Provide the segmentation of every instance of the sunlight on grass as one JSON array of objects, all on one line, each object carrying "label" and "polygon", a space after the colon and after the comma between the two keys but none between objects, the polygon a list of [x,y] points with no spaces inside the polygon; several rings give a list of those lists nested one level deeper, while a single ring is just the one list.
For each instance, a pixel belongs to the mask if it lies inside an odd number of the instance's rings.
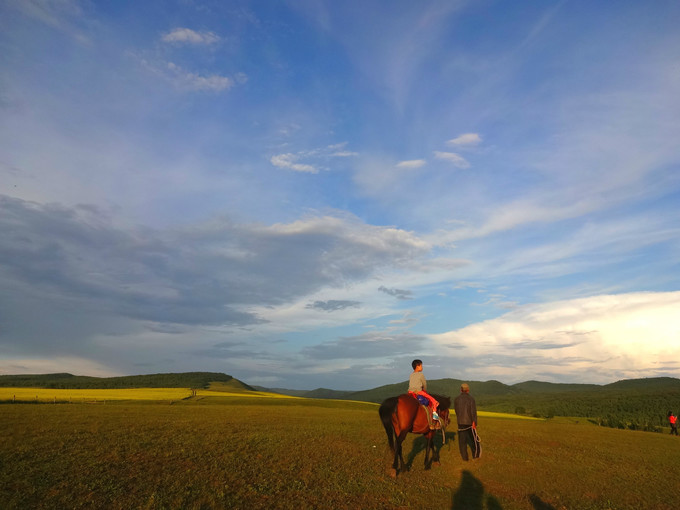
[{"label": "sunlight on grass", "polygon": [[[0,446],[0,499],[2,508],[243,508],[267,510],[273,508],[422,508],[424,500],[432,510],[459,508],[518,510],[541,508],[592,510],[627,509],[671,510],[677,498],[677,486],[667,481],[680,478],[680,466],[671,454],[678,446],[677,438],[667,435],[599,427],[582,418],[540,420],[503,413],[479,412],[483,457],[465,464],[459,456],[455,426],[434,440],[441,452],[441,465],[424,470],[424,438],[409,433],[403,449],[411,469],[400,473],[396,483],[388,473],[392,459],[375,404],[289,397],[244,391],[223,395],[206,390],[173,406],[158,396],[191,394],[187,389],[98,390],[38,390],[25,387],[27,398],[65,394],[112,399],[111,405],[85,405],[74,399],[72,405],[30,405],[0,404],[2,442]],[[461,506],[457,503],[473,501],[475,505]],[[6,396],[14,390],[6,388],[0,394]],[[131,400],[133,396],[157,401]]]},{"label": "sunlight on grass", "polygon": [[292,399],[301,399],[302,397],[289,396],[276,393],[243,390],[241,391],[217,390],[210,389],[208,390],[199,390],[196,396],[202,396],[241,397],[245,396],[255,398],[269,398]]}]

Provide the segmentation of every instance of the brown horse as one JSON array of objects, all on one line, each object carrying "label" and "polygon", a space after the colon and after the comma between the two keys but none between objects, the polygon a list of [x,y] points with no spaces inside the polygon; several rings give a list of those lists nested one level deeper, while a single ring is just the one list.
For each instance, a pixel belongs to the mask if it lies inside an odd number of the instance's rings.
[{"label": "brown horse", "polygon": [[[383,402],[379,409],[379,414],[388,437],[389,446],[394,455],[393,465],[390,474],[395,478],[400,468],[406,467],[402,454],[402,444],[409,432],[424,435],[426,439],[425,470],[429,469],[433,463],[439,464],[439,451],[433,447],[433,438],[438,431],[430,428],[427,412],[421,404],[410,394],[403,394],[397,397],[390,397]],[[438,412],[442,425],[442,433],[445,438],[445,429],[449,422],[449,410],[451,403],[450,396],[432,395],[439,403]],[[431,460],[430,455],[431,449],[433,453]]]}]

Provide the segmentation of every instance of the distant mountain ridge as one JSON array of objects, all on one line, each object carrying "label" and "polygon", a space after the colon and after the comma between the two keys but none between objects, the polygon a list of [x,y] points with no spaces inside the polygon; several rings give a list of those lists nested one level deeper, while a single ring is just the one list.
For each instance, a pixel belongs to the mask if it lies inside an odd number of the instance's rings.
[{"label": "distant mountain ridge", "polygon": [[188,372],[184,373],[166,373],[113,377],[104,378],[87,376],[78,376],[67,373],[43,374],[0,375],[0,387],[33,387],[63,389],[111,389],[134,388],[186,388],[207,389],[211,383],[223,383],[239,389],[254,390],[254,388],[231,376],[223,373],[201,372]]},{"label": "distant mountain ridge", "polygon": [[[455,397],[460,391],[460,385],[466,381],[470,387],[470,391],[478,401],[503,397],[510,397],[537,394],[553,395],[565,393],[616,392],[623,392],[680,391],[680,379],[668,377],[623,380],[603,385],[580,383],[554,383],[531,380],[511,385],[507,385],[496,380],[482,381],[459,380],[451,378],[428,380],[428,392]],[[343,391],[320,388],[312,390],[290,390],[279,388],[255,387],[260,390],[289,395],[310,398],[333,398],[366,401],[380,403],[386,398],[406,392],[409,381],[405,381],[360,391]]]},{"label": "distant mountain ridge", "polygon": [[[463,382],[467,382],[476,398],[480,398],[537,393],[558,393],[576,391],[585,391],[597,389],[604,387],[593,384],[569,384],[529,381],[512,385],[507,385],[496,380],[484,381],[473,381],[445,378],[445,379],[428,380],[428,392],[451,396],[457,395],[460,391],[460,386]],[[408,381],[403,381],[366,390],[354,391],[342,391],[319,388],[312,390],[290,390],[278,388],[255,387],[261,390],[283,394],[308,398],[327,398],[355,400],[381,403],[385,398],[407,392]]]}]

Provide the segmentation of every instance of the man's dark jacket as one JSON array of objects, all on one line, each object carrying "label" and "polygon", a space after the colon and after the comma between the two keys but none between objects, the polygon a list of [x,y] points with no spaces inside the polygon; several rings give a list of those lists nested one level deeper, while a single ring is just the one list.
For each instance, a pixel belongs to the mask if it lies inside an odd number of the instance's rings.
[{"label": "man's dark jacket", "polygon": [[469,426],[473,423],[477,424],[477,413],[475,399],[467,393],[461,393],[454,401],[454,407],[458,425],[462,425]]}]

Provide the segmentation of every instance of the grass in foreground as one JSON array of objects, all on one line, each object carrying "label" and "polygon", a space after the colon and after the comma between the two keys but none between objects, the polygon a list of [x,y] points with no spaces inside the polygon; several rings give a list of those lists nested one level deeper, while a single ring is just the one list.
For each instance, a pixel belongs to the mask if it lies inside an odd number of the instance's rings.
[{"label": "grass in foreground", "polygon": [[442,465],[426,472],[423,468],[423,439],[410,434],[403,451],[412,469],[393,480],[386,474],[390,459],[376,405],[317,400],[212,396],[173,404],[115,403],[108,405],[0,405],[0,434],[0,498],[5,508],[274,508],[337,508],[548,509],[675,509],[678,495],[680,439],[666,435],[598,428],[582,420],[514,420],[481,415],[482,459],[465,464],[460,459],[453,427],[442,450]]}]

